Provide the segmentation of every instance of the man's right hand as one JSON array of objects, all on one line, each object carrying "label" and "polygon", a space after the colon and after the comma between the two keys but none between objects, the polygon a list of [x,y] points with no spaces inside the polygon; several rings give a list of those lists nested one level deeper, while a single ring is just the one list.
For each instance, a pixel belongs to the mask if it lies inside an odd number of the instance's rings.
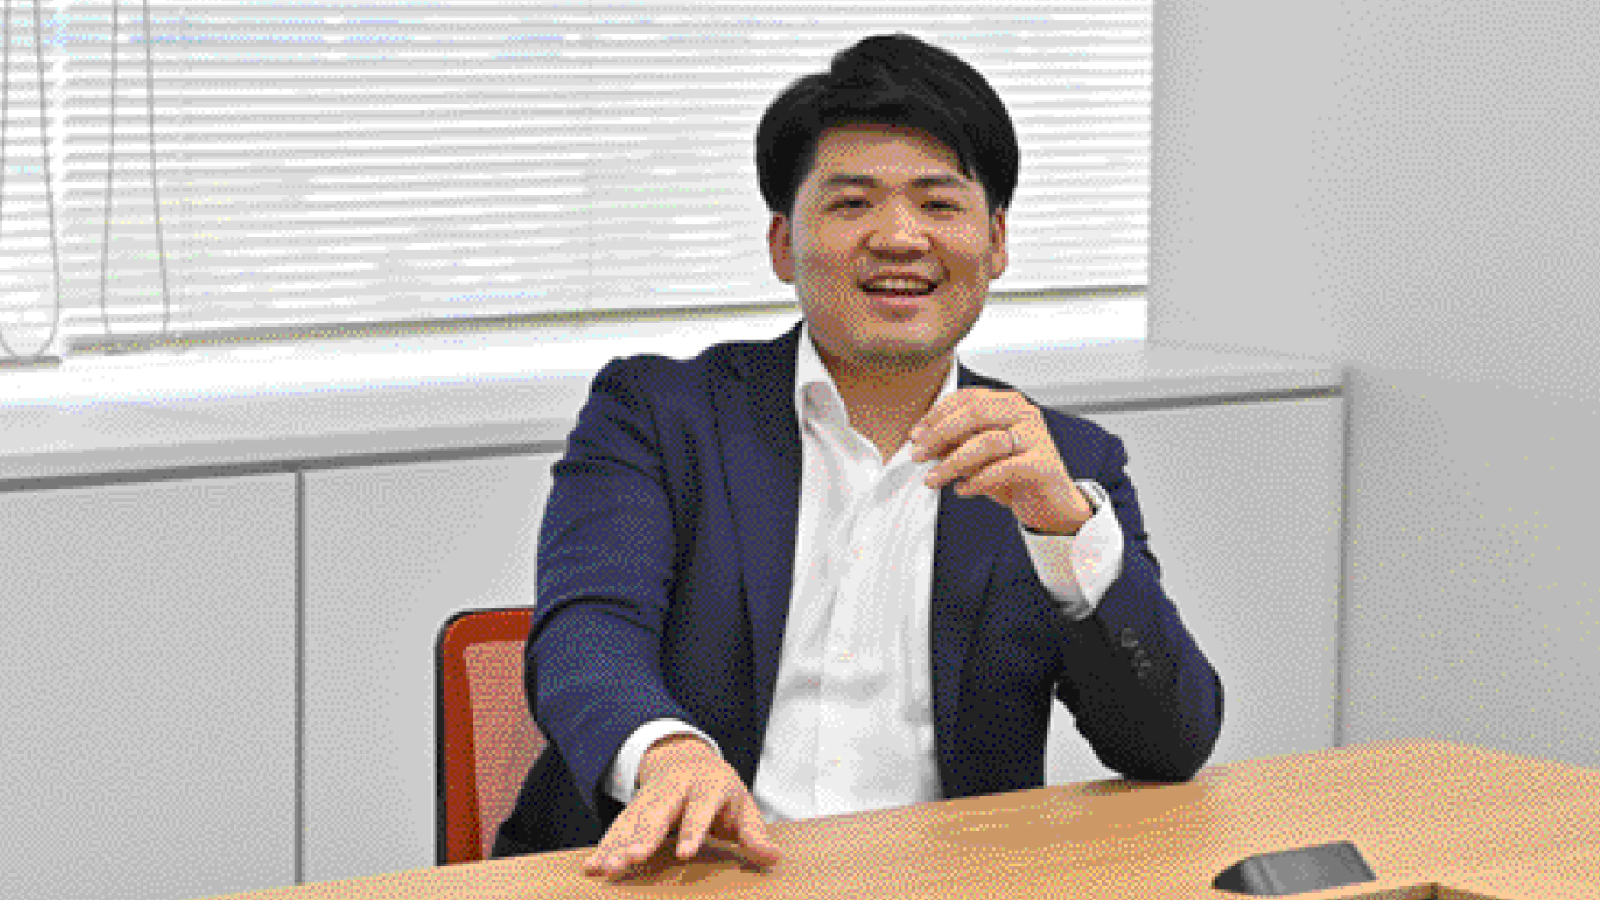
[{"label": "man's right hand", "polygon": [[734,844],[744,858],[759,866],[771,865],[781,854],[770,838],[753,798],[737,773],[707,744],[695,735],[675,734],[653,743],[641,760],[634,799],[615,820],[594,853],[584,862],[585,875],[619,878],[650,857],[676,833],[678,858],[686,860],[695,856],[707,834]]}]

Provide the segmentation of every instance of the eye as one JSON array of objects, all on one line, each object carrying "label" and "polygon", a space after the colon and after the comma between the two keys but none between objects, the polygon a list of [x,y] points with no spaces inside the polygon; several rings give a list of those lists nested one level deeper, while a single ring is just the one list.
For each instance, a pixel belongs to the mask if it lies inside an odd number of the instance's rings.
[{"label": "eye", "polygon": [[845,209],[858,209],[865,208],[868,204],[866,200],[862,198],[841,198],[832,202],[826,207],[828,210]]},{"label": "eye", "polygon": [[943,211],[956,212],[961,210],[961,206],[954,201],[946,200],[932,200],[924,204],[927,208]]}]

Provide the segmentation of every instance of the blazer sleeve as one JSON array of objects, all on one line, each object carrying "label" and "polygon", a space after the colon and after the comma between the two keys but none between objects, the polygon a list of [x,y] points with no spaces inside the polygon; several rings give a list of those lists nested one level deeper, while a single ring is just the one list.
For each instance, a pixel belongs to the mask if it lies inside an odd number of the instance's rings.
[{"label": "blazer sleeve", "polygon": [[[605,822],[616,809],[615,801],[602,793],[602,778],[624,740],[642,723],[659,717],[695,721],[668,692],[661,673],[661,633],[672,591],[675,544],[671,497],[665,486],[656,407],[646,396],[660,396],[661,380],[671,362],[660,358],[636,358],[611,362],[597,374],[562,459],[553,466],[554,483],[545,511],[538,545],[538,596],[526,652],[525,687],[535,721],[565,760],[581,797]],[[653,389],[648,395],[640,386],[648,381]]]},{"label": "blazer sleeve", "polygon": [[1092,459],[1074,461],[1088,472],[1073,471],[1074,477],[1091,477],[1108,491],[1124,536],[1123,567],[1091,615],[1070,625],[1071,641],[1057,695],[1074,714],[1077,727],[1103,764],[1131,779],[1163,781],[1187,781],[1207,762],[1221,729],[1223,703],[1222,681],[1193,638],[1161,585],[1159,564],[1152,553],[1135,492],[1126,470],[1127,455],[1120,439],[1092,426],[1100,440],[1056,437],[1059,445],[1100,448]]}]

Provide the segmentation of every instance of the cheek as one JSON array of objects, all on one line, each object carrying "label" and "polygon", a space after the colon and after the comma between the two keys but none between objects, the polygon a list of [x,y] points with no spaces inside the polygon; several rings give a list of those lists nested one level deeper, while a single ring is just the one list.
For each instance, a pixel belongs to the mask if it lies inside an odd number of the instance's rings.
[{"label": "cheek", "polygon": [[836,319],[847,316],[853,300],[854,279],[851,275],[850,255],[842,253],[825,243],[812,242],[794,246],[797,285],[802,301],[810,301],[809,316]]},{"label": "cheek", "polygon": [[832,270],[843,270],[843,266],[849,257],[847,239],[840,235],[824,234],[811,234],[804,241],[796,245],[797,256],[808,268],[815,272],[826,272]]},{"label": "cheek", "polygon": [[962,255],[962,266],[971,278],[986,282],[993,277],[999,258],[995,249],[984,240],[966,247]]},{"label": "cheek", "polygon": [[818,298],[837,303],[848,299],[854,286],[848,256],[823,250],[801,256],[797,262],[797,273],[809,288],[809,293]]}]

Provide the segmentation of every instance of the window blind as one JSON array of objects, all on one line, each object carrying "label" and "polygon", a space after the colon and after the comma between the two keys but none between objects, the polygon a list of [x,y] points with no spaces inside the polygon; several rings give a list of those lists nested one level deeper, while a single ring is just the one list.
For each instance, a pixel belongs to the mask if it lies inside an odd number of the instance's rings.
[{"label": "window blind", "polygon": [[1023,164],[1011,214],[1012,265],[995,291],[1144,284],[1147,227],[1151,2],[784,2],[529,2],[525,0],[43,0],[36,65],[32,6],[7,0],[5,203],[0,208],[0,319],[14,355],[37,345],[58,302],[65,336],[78,340],[205,331],[579,311],[712,306],[793,300],[792,290],[771,275],[753,157],[754,126],[771,99],[795,78],[825,68],[833,53],[870,34],[903,31],[955,52],[988,77],[1016,122]]}]

